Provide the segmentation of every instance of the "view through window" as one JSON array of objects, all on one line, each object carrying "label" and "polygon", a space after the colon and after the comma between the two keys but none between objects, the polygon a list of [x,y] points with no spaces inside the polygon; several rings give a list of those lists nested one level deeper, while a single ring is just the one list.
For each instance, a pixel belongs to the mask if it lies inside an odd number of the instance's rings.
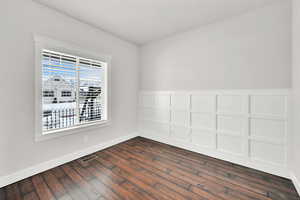
[{"label": "view through window", "polygon": [[42,90],[43,133],[45,134],[54,130],[63,129],[103,120],[106,120],[105,111],[106,108],[105,101],[106,90],[105,92],[106,74],[105,69],[107,63],[86,58],[79,57],[51,51],[47,50],[42,50]]}]

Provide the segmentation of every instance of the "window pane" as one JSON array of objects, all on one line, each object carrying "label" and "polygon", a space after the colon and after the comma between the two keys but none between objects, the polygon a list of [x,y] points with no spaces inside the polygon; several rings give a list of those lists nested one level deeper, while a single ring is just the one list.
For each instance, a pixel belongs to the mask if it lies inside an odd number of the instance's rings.
[{"label": "window pane", "polygon": [[46,51],[43,51],[42,58],[42,70],[43,92],[42,102],[43,104],[43,131],[45,132],[51,130],[62,128],[67,128],[75,125],[76,121],[76,87],[77,83],[76,78],[76,57],[69,57]]},{"label": "window pane", "polygon": [[102,119],[103,111],[102,99],[103,95],[103,79],[102,81],[103,73],[103,69],[100,63],[93,62],[84,60],[80,60],[79,65],[80,92],[79,96],[80,118],[80,123],[83,123]]},{"label": "window pane", "polygon": [[43,50],[42,55],[42,75],[43,89],[42,93],[43,125],[43,134],[51,133],[49,131],[77,126],[84,123],[102,120],[106,120],[107,116],[105,107],[106,101],[105,91],[103,91],[106,86],[106,72],[104,68],[106,68],[106,63],[64,54],[46,50]]}]

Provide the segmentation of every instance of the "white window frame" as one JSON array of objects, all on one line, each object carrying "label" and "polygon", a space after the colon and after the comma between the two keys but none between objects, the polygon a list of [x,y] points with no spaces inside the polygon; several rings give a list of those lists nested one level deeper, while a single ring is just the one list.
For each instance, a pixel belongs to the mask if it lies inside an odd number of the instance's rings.
[{"label": "white window frame", "polygon": [[[47,37],[39,35],[34,35],[35,47],[35,141],[41,141],[54,138],[76,133],[81,133],[93,129],[101,127],[111,125],[111,86],[110,82],[111,70],[111,56],[100,53],[98,53],[95,51],[86,50],[86,48],[81,47],[65,42],[57,40]],[[107,63],[106,70],[106,77],[104,85],[105,96],[104,103],[107,107],[104,110],[104,115],[106,116],[106,120],[97,121],[79,125],[67,128],[48,131],[47,134],[43,134],[42,123],[42,98],[43,94],[42,85],[42,52],[44,49],[59,52],[76,56],[90,59],[97,60]]]}]

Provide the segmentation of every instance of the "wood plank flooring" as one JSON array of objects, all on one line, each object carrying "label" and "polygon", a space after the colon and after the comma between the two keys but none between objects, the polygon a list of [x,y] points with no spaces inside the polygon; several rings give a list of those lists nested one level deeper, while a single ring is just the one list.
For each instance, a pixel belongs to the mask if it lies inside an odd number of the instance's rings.
[{"label": "wood plank flooring", "polygon": [[81,160],[76,160],[0,189],[0,200],[300,200],[294,187],[290,180],[282,178],[199,154],[174,147],[143,138],[139,137],[133,139],[96,153],[97,157],[89,162],[81,162]]}]

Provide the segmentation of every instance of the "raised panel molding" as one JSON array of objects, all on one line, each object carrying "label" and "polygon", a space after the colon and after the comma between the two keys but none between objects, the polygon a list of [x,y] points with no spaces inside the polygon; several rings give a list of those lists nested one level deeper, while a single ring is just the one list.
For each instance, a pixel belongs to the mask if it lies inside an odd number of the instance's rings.
[{"label": "raised panel molding", "polygon": [[190,139],[190,131],[187,127],[179,126],[171,126],[171,138],[175,140],[186,141],[188,142]]},{"label": "raised panel molding", "polygon": [[181,126],[188,127],[190,122],[189,112],[185,111],[176,111],[172,110],[171,113],[171,124],[177,126]]},{"label": "raised panel molding", "polygon": [[142,107],[154,107],[155,105],[155,95],[153,94],[146,94],[141,96],[140,95],[140,99],[139,104],[142,105],[144,106]]},{"label": "raised panel molding", "polygon": [[164,108],[169,108],[171,101],[169,100],[171,100],[169,95],[157,95],[155,100],[155,104],[157,107]]},{"label": "raised panel molding", "polygon": [[162,142],[177,146],[242,165],[278,175],[287,177],[287,141],[289,126],[289,100],[290,90],[280,89],[278,90],[229,90],[181,91],[141,91],[139,99],[139,130],[142,136]]},{"label": "raised panel molding", "polygon": [[284,141],[284,140],[286,136],[286,121],[282,120],[276,120],[251,118],[250,121],[250,135],[255,137],[259,137],[270,138],[270,140]]},{"label": "raised panel molding", "polygon": [[276,165],[280,165],[284,164],[286,158],[285,157],[285,153],[284,146],[275,144],[267,143],[261,141],[251,140],[250,145],[250,150],[251,148],[250,155],[251,159],[258,160],[265,162],[268,162]]},{"label": "raised panel molding", "polygon": [[153,109],[147,108],[143,108],[145,109],[140,109],[139,113],[140,119],[151,121],[155,121],[163,123],[169,123],[170,119],[170,112],[169,110]]},{"label": "raised panel molding", "polygon": [[247,127],[246,123],[247,121],[247,119],[243,117],[235,116],[218,115],[217,118],[217,128],[218,132],[228,133],[230,134],[242,136],[245,132]]},{"label": "raised panel molding", "polygon": [[220,113],[231,113],[242,114],[247,113],[247,108],[248,110],[247,103],[247,96],[243,95],[218,95],[217,100],[217,111]]},{"label": "raised panel molding", "polygon": [[201,147],[206,148],[216,149],[216,135],[215,133],[211,131],[207,131],[203,130],[192,129],[191,132],[191,140],[193,144]]},{"label": "raised panel molding", "polygon": [[274,116],[285,117],[287,113],[286,96],[278,95],[253,95],[249,98],[251,98],[251,114],[262,115],[267,115]]},{"label": "raised panel molding", "polygon": [[216,122],[215,115],[208,113],[196,113],[192,112],[191,115],[191,125],[193,128],[204,129],[215,130],[216,128]]},{"label": "raised panel molding", "polygon": [[217,137],[217,149],[223,152],[228,153],[235,155],[242,156],[243,152],[243,139],[244,138],[230,135],[219,134]]},{"label": "raised panel molding", "polygon": [[216,110],[216,96],[214,95],[191,95],[191,109],[193,112],[206,113],[214,113]]},{"label": "raised panel molding", "polygon": [[190,100],[189,101],[189,96],[186,94],[172,94],[171,97],[171,106],[173,110],[182,111],[189,110]]}]

